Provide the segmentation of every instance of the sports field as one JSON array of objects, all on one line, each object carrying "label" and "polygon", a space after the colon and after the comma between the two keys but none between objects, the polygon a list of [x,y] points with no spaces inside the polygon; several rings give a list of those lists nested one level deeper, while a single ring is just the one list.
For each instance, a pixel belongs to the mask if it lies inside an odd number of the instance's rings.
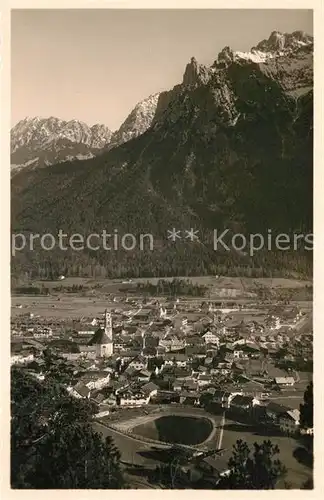
[{"label": "sports field", "polygon": [[[224,425],[221,443],[221,448],[225,448],[225,450],[231,450],[238,439],[246,441],[251,448],[254,442],[261,443],[265,440],[270,439],[273,444],[277,444],[280,450],[280,459],[286,467],[288,471],[285,481],[289,483],[293,489],[298,489],[311,475],[311,470],[305,465],[297,461],[294,456],[294,452],[298,447],[298,443],[294,438],[286,436],[276,435],[276,433],[262,434],[249,426],[226,419]],[[126,435],[116,430],[110,429],[98,423],[94,423],[94,427],[96,431],[101,433],[105,436],[111,436],[121,453],[121,457],[122,461],[147,467],[152,467],[159,462],[159,451],[168,447],[162,444],[145,442],[130,435]],[[138,424],[151,419],[152,417],[147,418],[142,416],[128,420],[131,425]],[[219,433],[208,442],[204,444],[209,448],[213,445],[216,449],[219,442]],[[221,417],[212,415],[216,423],[220,424]],[[198,410],[199,414],[203,414],[202,410]],[[211,415],[206,413],[205,415],[211,418]],[[182,409],[184,414],[186,409]],[[283,487],[283,484],[277,486]]]}]

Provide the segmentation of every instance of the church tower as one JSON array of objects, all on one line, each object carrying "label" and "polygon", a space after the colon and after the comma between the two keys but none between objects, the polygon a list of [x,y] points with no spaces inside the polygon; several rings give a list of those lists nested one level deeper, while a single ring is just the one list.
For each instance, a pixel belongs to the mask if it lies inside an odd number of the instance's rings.
[{"label": "church tower", "polygon": [[107,308],[105,312],[104,337],[105,341],[100,347],[100,353],[101,357],[108,357],[112,355],[113,353],[113,344],[112,323],[112,317],[111,313],[107,311]]},{"label": "church tower", "polygon": [[106,336],[110,339],[111,343],[113,341],[112,334],[112,318],[111,313],[108,312],[106,308],[105,313],[105,323],[104,327]]},{"label": "church tower", "polygon": [[112,319],[111,314],[105,309],[105,317],[104,328],[100,328],[97,330],[88,344],[89,345],[95,346],[96,357],[100,358],[105,357],[110,357],[113,353],[113,344],[112,323]]}]

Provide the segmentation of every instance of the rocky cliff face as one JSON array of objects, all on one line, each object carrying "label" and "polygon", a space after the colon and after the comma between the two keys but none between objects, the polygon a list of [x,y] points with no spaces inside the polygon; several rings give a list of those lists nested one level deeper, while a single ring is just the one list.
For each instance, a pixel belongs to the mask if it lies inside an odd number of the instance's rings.
[{"label": "rocky cliff face", "polygon": [[[146,133],[94,159],[18,174],[13,180],[12,215],[13,227],[38,232],[63,230],[82,233],[99,232],[104,228],[118,228],[119,232],[152,233],[156,243],[154,252],[95,254],[112,274],[117,269],[133,269],[134,273],[184,275],[189,271],[196,274],[216,271],[220,262],[226,266],[233,264],[237,256],[215,254],[211,249],[211,231],[226,228],[245,234],[274,232],[306,232],[312,229],[312,202],[313,52],[312,37],[291,34],[280,37],[271,35],[268,41],[258,45],[266,55],[253,57],[225,48],[210,67],[201,66],[193,58],[185,69],[182,83],[158,96],[154,118]],[[263,256],[262,266],[273,268],[302,265],[303,255],[267,252]],[[183,231],[192,228],[198,229],[201,243],[173,242],[167,241],[167,230],[174,227]],[[243,265],[260,266],[260,260],[247,261]],[[40,220],[35,213],[43,214]]]},{"label": "rocky cliff face", "polygon": [[137,104],[118,130],[113,135],[109,147],[110,149],[118,146],[141,135],[149,129],[154,118],[159,97],[159,93],[150,96]]},{"label": "rocky cliff face", "polygon": [[46,119],[37,117],[22,120],[15,125],[11,131],[11,163],[14,170],[29,166],[37,167],[61,162],[70,161],[74,159],[81,159],[92,158],[110,142],[112,133],[105,125],[95,125],[91,127],[80,121],[74,120],[68,122],[54,117]]},{"label": "rocky cliff face", "polygon": [[286,53],[290,51],[294,51],[298,48],[313,44],[313,39],[314,38],[302,31],[296,31],[290,34],[288,33],[281,33],[277,31],[273,31],[269,37],[269,38],[262,41],[254,48],[251,50],[258,50],[270,54],[282,53]]},{"label": "rocky cliff face", "polygon": [[66,121],[53,117],[46,119],[38,117],[22,120],[15,125],[11,131],[11,171],[15,173],[22,168],[33,168],[51,165],[57,163],[71,161],[75,159],[89,159],[104,151],[118,146],[141,135],[150,127],[154,117],[159,96],[158,92],[138,103],[117,131],[113,133],[104,124],[97,124],[90,127],[84,123],[77,120]]}]

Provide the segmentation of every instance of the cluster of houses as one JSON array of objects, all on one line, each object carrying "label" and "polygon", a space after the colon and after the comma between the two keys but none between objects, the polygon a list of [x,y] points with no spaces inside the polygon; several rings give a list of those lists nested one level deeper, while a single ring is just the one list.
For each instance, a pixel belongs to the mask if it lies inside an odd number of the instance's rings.
[{"label": "cluster of houses", "polygon": [[215,391],[210,401],[218,405],[236,418],[241,417],[247,421],[262,424],[268,427],[274,427],[286,434],[294,435],[299,431],[300,417],[300,411],[297,409],[290,408],[272,401],[268,402],[263,402],[261,398],[241,393],[221,391]]},{"label": "cluster of houses", "polygon": [[[189,305],[185,306],[178,300],[162,305],[157,301],[145,307],[134,303],[135,310],[114,310],[114,326],[111,313],[105,313],[104,320],[94,318],[73,323],[73,328],[66,329],[58,320],[48,321],[45,326],[39,317],[33,317],[32,313],[12,320],[12,364],[22,364],[28,362],[45,346],[56,348],[67,360],[75,362],[93,362],[113,357],[137,369],[145,369],[156,358],[162,360],[164,375],[167,367],[175,367],[179,369],[189,369],[198,362],[199,385],[205,385],[209,382],[208,378],[218,375],[227,376],[244,372],[243,365],[252,360],[274,355],[283,348],[288,349],[285,355],[292,362],[296,356],[312,356],[312,334],[296,336],[294,331],[282,327],[277,328],[280,321],[278,308],[269,310],[264,316],[263,322],[256,320],[245,321],[236,314],[238,310],[205,302],[198,307],[198,312],[193,312]],[[289,317],[291,321],[297,321],[303,314],[294,307],[289,310],[281,310],[282,318]]]},{"label": "cluster of houses", "polygon": [[[184,367],[166,363],[159,368],[156,366],[154,370],[148,368],[144,358],[140,357],[134,358],[127,364],[118,358],[112,357],[109,361],[103,364],[94,363],[90,366],[86,362],[78,366],[68,387],[69,394],[80,399],[88,399],[97,404],[98,410],[96,417],[101,417],[109,415],[117,408],[125,408],[144,407],[149,404],[168,404],[177,403],[195,406],[213,405],[221,411],[225,410],[236,418],[240,417],[276,427],[285,433],[295,434],[299,427],[299,411],[271,402],[263,401],[264,392],[258,396],[247,394],[238,389],[226,390],[220,390],[211,375],[197,371],[185,371]],[[26,368],[38,378],[42,378],[42,368],[44,361],[40,352],[37,357],[30,358]],[[273,381],[281,387],[294,385],[294,379],[290,377],[280,377]],[[168,381],[162,376],[164,372],[173,376],[169,379],[170,383],[168,388],[164,388],[162,382]],[[174,379],[174,374],[170,368],[175,369],[178,375],[183,375]]]},{"label": "cluster of houses", "polygon": [[[58,320],[44,326],[40,318],[24,315],[19,326],[17,317],[12,326],[12,347],[11,364],[25,365],[28,370],[33,362],[39,377],[42,371],[42,353],[47,347],[55,350],[74,367],[75,376],[69,389],[74,397],[94,399],[98,404],[101,412],[109,412],[110,406],[127,407],[138,407],[146,405],[153,401],[176,402],[188,404],[200,404],[204,394],[210,393],[214,402],[228,409],[240,411],[246,406],[250,409],[260,406],[256,399],[242,392],[252,380],[250,363],[259,361],[260,373],[269,386],[279,389],[293,386],[296,380],[292,377],[267,378],[266,364],[282,349],[286,348],[286,355],[291,361],[297,356],[312,356],[312,333],[296,336],[292,330],[281,324],[297,322],[303,314],[294,307],[288,310],[275,308],[265,312],[263,321],[255,320],[244,321],[237,313],[243,311],[220,304],[203,303],[199,306],[184,305],[178,299],[162,305],[157,301],[144,306],[135,301],[131,310],[114,310],[114,325],[111,312],[106,311],[103,318],[92,318],[77,322],[63,334],[64,330]],[[295,428],[292,423],[282,423],[285,419],[298,425],[298,420],[286,412],[280,418],[281,426]],[[225,387],[233,397],[223,395],[220,402],[219,387]],[[246,392],[257,392],[255,388]]]},{"label": "cluster of houses", "polygon": [[[174,351],[183,349],[186,337],[198,335],[204,338],[205,344],[217,344],[221,338],[226,337],[229,341],[237,340],[240,336],[265,347],[269,345],[274,348],[291,339],[291,330],[303,315],[302,311],[295,307],[287,307],[278,306],[261,310],[256,307],[249,309],[245,306],[228,303],[189,301],[178,299],[160,304],[158,300],[148,303],[142,299],[133,299],[121,308],[116,308],[111,311],[114,316],[114,352],[122,351],[136,344],[136,337],[143,336],[143,330],[159,340],[152,347]],[[67,324],[65,320],[43,318],[31,312],[11,318],[11,332],[14,337],[53,339],[67,337],[77,343],[86,343],[95,332],[101,321],[96,318],[83,318],[78,321],[72,320]]]}]

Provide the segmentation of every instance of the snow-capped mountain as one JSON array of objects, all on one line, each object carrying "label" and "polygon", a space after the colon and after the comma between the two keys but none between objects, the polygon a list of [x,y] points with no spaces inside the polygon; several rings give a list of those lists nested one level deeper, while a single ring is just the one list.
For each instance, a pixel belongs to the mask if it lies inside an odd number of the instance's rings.
[{"label": "snow-capped mountain", "polygon": [[[252,265],[253,272],[280,273],[289,269],[311,271],[311,259],[302,252],[274,252],[259,253],[253,261],[235,252],[215,251],[211,228],[247,236],[258,233],[266,237],[270,227],[274,234],[312,233],[313,205],[313,38],[296,33],[291,35],[273,34],[244,57],[226,47],[211,67],[200,65],[193,57],[186,66],[182,82],[151,100],[147,115],[141,116],[137,106],[119,130],[121,139],[128,142],[87,161],[80,170],[68,164],[51,166],[51,175],[44,169],[25,169],[12,180],[12,230],[21,232],[22,228],[39,234],[56,233],[63,227],[90,234],[118,225],[119,231],[136,234],[154,234],[154,252],[133,251],[132,255],[126,251],[86,253],[77,253],[65,260],[67,266],[74,270],[78,264],[82,274],[94,263],[105,267],[108,276],[151,274],[181,276],[187,274],[223,274]],[[172,228],[195,228],[204,244],[166,244],[165,235]],[[31,252],[28,258],[37,265],[46,259],[41,251]],[[269,55],[257,63],[250,57],[258,51]],[[59,263],[63,260],[59,249],[52,260]],[[141,137],[129,141],[138,131],[142,132],[149,127]],[[230,241],[225,238],[224,243],[230,245]]]},{"label": "snow-capped mountain", "polygon": [[137,104],[117,131],[113,134],[109,148],[112,148],[124,143],[141,135],[151,126],[154,118],[160,93],[156,93],[143,100]]},{"label": "snow-capped mountain", "polygon": [[[218,109],[217,120],[234,127],[241,114],[235,103],[237,91],[228,81],[233,79],[238,81],[234,74],[239,70],[244,76],[247,71],[250,80],[255,78],[255,72],[259,71],[268,79],[277,81],[283,91],[296,95],[301,95],[312,88],[313,56],[313,37],[301,31],[296,31],[290,34],[273,31],[267,40],[263,40],[248,52],[233,51],[230,47],[224,47],[213,64],[209,67],[199,64],[194,58],[187,64],[181,85],[175,86],[173,90],[151,95],[137,104],[117,131],[113,133],[105,125],[97,124],[91,127],[78,120],[65,121],[54,117],[47,118],[26,118],[15,125],[11,132],[11,162],[13,171],[26,167],[33,168],[76,159],[86,159],[94,157],[103,151],[115,148],[143,134],[150,128],[159,126],[160,118],[166,114],[168,122],[172,123],[178,119],[174,104],[185,88],[210,85],[228,71],[228,77],[213,89],[213,101],[217,102]],[[249,65],[256,65],[253,71]]]},{"label": "snow-capped mountain", "polygon": [[282,56],[288,56],[293,53],[299,48],[313,45],[313,37],[301,31],[296,31],[292,33],[282,33],[274,30],[268,38],[260,42],[248,52],[233,51],[227,46],[221,51],[215,64],[217,67],[217,63],[238,61],[244,59],[252,62],[259,63]]},{"label": "snow-capped mountain", "polygon": [[65,121],[55,117],[45,118],[35,117],[33,118],[27,118],[17,123],[11,130],[11,161],[12,169],[16,170],[27,166],[32,167],[42,166],[77,159],[84,159],[93,157],[109,144],[112,133],[105,125],[97,124],[91,127],[80,121],[75,120]]},{"label": "snow-capped mountain", "polygon": [[273,31],[270,35],[269,38],[259,42],[255,49],[267,53],[275,53],[282,52],[287,53],[288,51],[292,51],[302,46],[313,44],[313,37],[302,31],[295,31],[292,33],[282,33],[277,31]]}]

